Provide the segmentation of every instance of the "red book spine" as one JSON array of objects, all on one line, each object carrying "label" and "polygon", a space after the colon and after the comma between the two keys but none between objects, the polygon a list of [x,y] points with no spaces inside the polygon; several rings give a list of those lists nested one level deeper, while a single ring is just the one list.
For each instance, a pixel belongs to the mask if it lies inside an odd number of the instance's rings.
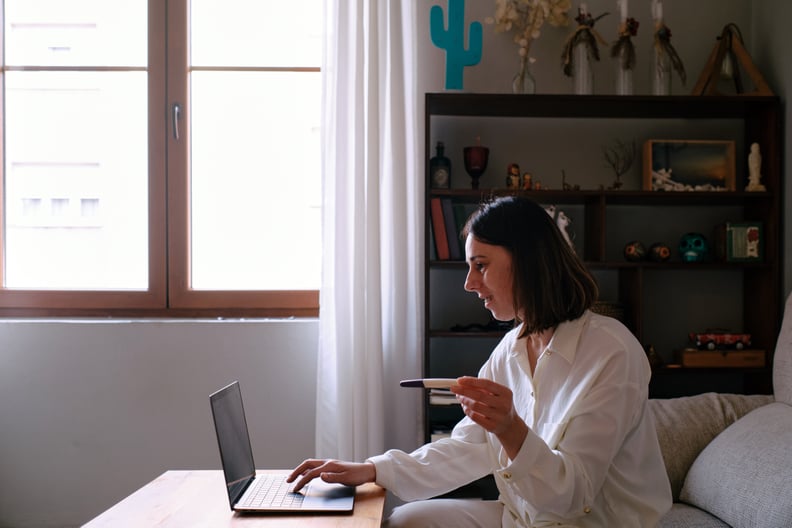
[{"label": "red book spine", "polygon": [[449,244],[445,226],[442,204],[440,198],[431,198],[430,202],[431,210],[431,218],[438,260],[450,260],[450,255]]},{"label": "red book spine", "polygon": [[443,213],[447,237],[449,247],[450,259],[458,261],[463,259],[460,249],[460,241],[453,209],[453,203],[451,199],[445,198],[442,201]]}]

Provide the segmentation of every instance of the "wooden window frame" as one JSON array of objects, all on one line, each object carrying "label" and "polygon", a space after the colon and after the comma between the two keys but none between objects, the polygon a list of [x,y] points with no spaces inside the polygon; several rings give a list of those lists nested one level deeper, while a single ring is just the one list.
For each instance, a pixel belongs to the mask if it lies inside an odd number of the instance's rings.
[{"label": "wooden window frame", "polygon": [[[196,317],[316,317],[319,310],[319,290],[289,291],[217,291],[195,290],[190,287],[190,209],[189,147],[190,131],[188,40],[189,0],[148,0],[149,43],[148,52],[149,193],[149,286],[146,291],[22,290],[0,288],[0,316]],[[175,137],[171,112],[175,103],[183,109],[178,125],[180,138]],[[5,199],[0,185],[0,234],[5,233],[3,208]],[[0,243],[0,278],[4,275],[4,245]],[[4,127],[0,127],[0,155],[4,145]],[[4,115],[5,93],[0,99],[0,114]],[[2,64],[0,79],[4,87],[6,67]],[[0,42],[4,42],[3,27],[0,23]]]}]

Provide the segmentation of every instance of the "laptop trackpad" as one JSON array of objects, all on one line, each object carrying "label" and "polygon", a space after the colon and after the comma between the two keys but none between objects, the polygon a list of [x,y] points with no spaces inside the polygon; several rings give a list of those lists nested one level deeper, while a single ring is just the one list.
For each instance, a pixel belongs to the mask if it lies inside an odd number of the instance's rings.
[{"label": "laptop trackpad", "polygon": [[331,483],[327,483],[318,478],[312,481],[304,492],[305,498],[302,505],[301,510],[319,510],[352,511],[354,503],[355,487]]}]

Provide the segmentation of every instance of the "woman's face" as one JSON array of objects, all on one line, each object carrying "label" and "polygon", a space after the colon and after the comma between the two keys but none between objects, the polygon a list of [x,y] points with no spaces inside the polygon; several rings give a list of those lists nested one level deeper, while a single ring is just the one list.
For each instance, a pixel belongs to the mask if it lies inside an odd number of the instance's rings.
[{"label": "woman's face", "polygon": [[484,301],[484,305],[493,315],[496,320],[507,321],[515,319],[512,285],[512,257],[508,250],[501,246],[486,244],[475,239],[472,235],[468,235],[465,245],[466,258],[469,266],[469,270],[464,285],[465,290],[477,293],[478,297]]}]

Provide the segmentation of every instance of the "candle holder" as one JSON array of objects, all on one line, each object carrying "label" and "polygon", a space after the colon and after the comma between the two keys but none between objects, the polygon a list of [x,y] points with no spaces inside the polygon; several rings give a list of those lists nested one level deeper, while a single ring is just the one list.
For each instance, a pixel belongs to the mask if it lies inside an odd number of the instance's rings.
[{"label": "candle holder", "polygon": [[464,147],[464,163],[465,169],[471,178],[472,189],[479,189],[479,180],[487,168],[489,151],[488,147],[478,146]]}]

